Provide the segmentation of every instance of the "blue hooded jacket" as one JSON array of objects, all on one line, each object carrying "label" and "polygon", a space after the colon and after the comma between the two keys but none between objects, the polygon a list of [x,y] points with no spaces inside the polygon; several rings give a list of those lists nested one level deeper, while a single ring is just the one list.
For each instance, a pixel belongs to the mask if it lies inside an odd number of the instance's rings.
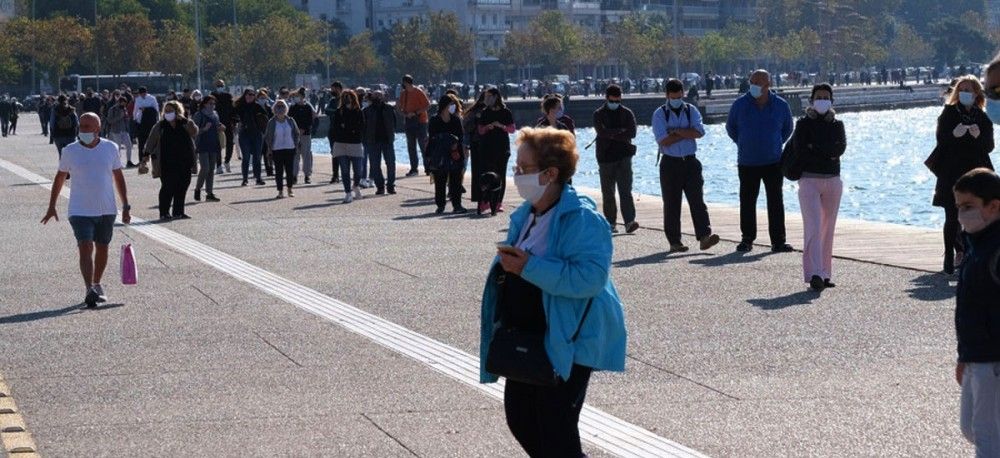
[{"label": "blue hooded jacket", "polygon": [[[548,326],[545,341],[546,351],[555,370],[564,380],[569,378],[573,363],[599,370],[624,371],[627,338],[621,302],[610,277],[610,272],[613,249],[610,228],[604,217],[596,212],[596,203],[589,197],[578,195],[572,185],[566,185],[559,202],[551,211],[555,212],[548,236],[548,254],[544,257],[530,256],[521,277],[542,289],[543,306]],[[500,322],[494,321],[497,295],[496,284],[488,277],[484,291],[481,309],[480,383],[492,383],[498,380],[497,376],[486,371],[485,366],[489,345]],[[513,245],[531,211],[531,205],[526,203],[513,212],[506,242]],[[587,304],[592,297],[593,302],[576,342],[570,341],[580,322]],[[493,266],[499,261],[498,257],[493,259]]]}]

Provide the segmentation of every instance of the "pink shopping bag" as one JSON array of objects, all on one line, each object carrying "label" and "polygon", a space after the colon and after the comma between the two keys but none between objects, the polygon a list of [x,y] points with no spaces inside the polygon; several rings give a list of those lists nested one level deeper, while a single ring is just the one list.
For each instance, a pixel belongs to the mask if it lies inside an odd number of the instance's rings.
[{"label": "pink shopping bag", "polygon": [[121,279],[123,285],[133,285],[137,284],[138,278],[138,272],[134,252],[131,244],[123,244],[121,252],[121,261],[120,265],[121,269]]}]

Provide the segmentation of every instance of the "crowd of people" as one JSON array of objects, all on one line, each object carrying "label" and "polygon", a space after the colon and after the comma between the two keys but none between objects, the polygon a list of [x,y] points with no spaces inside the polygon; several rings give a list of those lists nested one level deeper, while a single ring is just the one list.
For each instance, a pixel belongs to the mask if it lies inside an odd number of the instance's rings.
[{"label": "crowd of people", "polygon": [[[618,231],[619,205],[626,233],[639,229],[631,189],[637,115],[622,103],[623,88],[613,83],[604,88],[605,101],[593,112],[603,208],[573,188],[579,153],[573,120],[564,111],[562,96],[544,96],[536,124],[518,130],[498,88],[486,87],[468,104],[456,91],[446,90],[432,106],[429,96],[406,74],[395,106],[388,105],[383,89],[347,88],[334,81],[324,111],[330,118],[329,141],[334,161],[331,184],[342,182],[345,205],[363,197],[362,188],[375,187],[375,194],[396,193],[394,140],[397,130],[404,132],[411,166],[407,176],[418,176],[420,163],[434,182],[436,212],[467,213],[463,203],[465,173],[471,169],[472,197],[479,214],[502,212],[513,134],[517,132],[513,184],[526,203],[512,212],[506,240],[500,244],[482,298],[481,378],[484,383],[507,377],[504,404],[509,428],[530,456],[582,456],[577,424],[591,373],[596,370],[624,371],[626,340],[622,307],[611,279],[612,234]],[[311,146],[319,115],[305,88],[280,88],[272,101],[267,89],[246,89],[234,100],[220,79],[211,95],[189,90],[161,104],[141,87],[134,96],[127,86],[103,96],[88,92],[81,101],[59,95],[41,120],[61,159],[45,221],[58,217],[54,204],[65,181],[73,177],[69,219],[79,243],[87,306],[106,300],[101,281],[116,212],[115,189],[123,202],[123,222],[131,220],[123,168],[136,167],[160,179],[159,210],[161,220],[186,219],[185,204],[193,175],[197,175],[194,200],[217,201],[213,176],[229,172],[236,138],[242,158],[241,184],[265,186],[264,173],[274,177],[278,198],[293,197],[300,173],[308,184],[313,173]],[[1000,310],[990,299],[1000,291],[1000,181],[988,156],[994,149],[994,125],[1000,123],[1000,61],[987,66],[985,86],[976,75],[956,78],[938,121],[937,147],[926,163],[938,178],[933,204],[944,207],[945,273],[959,269],[956,320],[958,343],[957,381],[962,385],[962,430],[982,456],[997,456],[1000,433],[999,381],[1000,341],[988,330],[1000,324]],[[796,180],[803,222],[802,279],[816,292],[833,287],[832,248],[843,185],[839,166],[847,144],[847,132],[836,114],[834,86],[814,84],[804,116],[794,121],[789,105],[771,87],[775,79],[763,69],[749,75],[747,91],[731,105],[725,131],[737,147],[741,238],[736,251],[753,251],[757,237],[756,207],[762,183],[767,203],[770,250],[779,254],[794,251],[787,239],[782,188],[784,180]],[[656,141],[665,233],[671,253],[688,251],[681,234],[681,200],[687,198],[699,249],[707,250],[718,244],[704,200],[702,165],[696,154],[705,132],[700,111],[685,100],[685,84],[675,78],[664,82],[664,104],[651,113],[650,124]],[[132,137],[138,143],[138,163],[132,163]],[[121,148],[126,149],[127,165],[121,165]]]}]

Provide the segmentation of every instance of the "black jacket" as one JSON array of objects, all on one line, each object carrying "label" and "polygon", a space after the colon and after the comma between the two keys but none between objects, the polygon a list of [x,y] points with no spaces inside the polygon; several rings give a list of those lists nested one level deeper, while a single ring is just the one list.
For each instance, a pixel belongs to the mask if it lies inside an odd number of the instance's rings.
[{"label": "black jacket", "polygon": [[[935,188],[934,205],[943,207],[954,206],[954,199],[952,188],[959,177],[971,170],[979,167],[994,168],[989,156],[994,148],[994,140],[993,123],[979,107],[965,110],[956,105],[950,105],[945,107],[938,119],[936,135],[937,141],[935,171],[938,179]],[[973,138],[969,132],[958,138],[954,137],[953,131],[958,124],[974,124],[979,126],[980,134],[978,138]]]},{"label": "black jacket", "polygon": [[622,105],[616,110],[611,110],[605,103],[602,107],[596,110],[593,115],[594,125],[596,133],[596,155],[599,163],[617,162],[634,153],[635,149],[631,145],[631,140],[636,137],[637,130],[634,112]]},{"label": "black jacket", "polygon": [[792,138],[793,146],[798,153],[803,173],[811,173],[831,175],[840,175],[840,157],[844,154],[846,147],[846,136],[843,122],[837,119],[830,113],[821,116],[814,112],[810,112],[798,120]]},{"label": "black jacket", "polygon": [[218,115],[221,123],[225,124],[229,129],[238,121],[234,115],[235,112],[233,96],[229,93],[224,91],[215,91],[210,94],[216,99],[216,112]]},{"label": "black jacket", "polygon": [[[365,125],[365,133],[364,137],[366,142],[374,142],[378,141],[391,143],[395,140],[396,120],[395,110],[389,105],[383,102],[373,103],[363,110]],[[380,134],[377,130],[379,126],[379,117],[381,117],[381,122],[383,130]]]},{"label": "black jacket", "polygon": [[1000,234],[1000,222],[996,222],[976,234],[966,234],[966,248],[964,260],[960,269],[956,295],[955,323],[956,329],[958,358],[958,362],[1000,362],[1000,303],[997,299],[1000,295]]},{"label": "black jacket", "polygon": [[334,142],[355,144],[362,143],[365,126],[364,118],[360,109],[348,109],[342,106],[334,112],[331,121],[331,129],[332,135],[331,140]]},{"label": "black jacket", "polygon": [[235,103],[235,116],[240,125],[241,131],[252,132],[263,134],[265,128],[269,117],[266,109],[256,102],[247,103],[242,97]]}]

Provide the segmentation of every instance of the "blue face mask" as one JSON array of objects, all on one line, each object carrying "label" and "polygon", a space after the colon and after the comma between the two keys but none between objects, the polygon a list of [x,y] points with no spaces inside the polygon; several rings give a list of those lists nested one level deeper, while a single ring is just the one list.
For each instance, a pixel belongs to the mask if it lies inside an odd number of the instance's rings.
[{"label": "blue face mask", "polygon": [[759,98],[762,94],[762,86],[751,84],[749,88],[749,91],[750,95],[754,98]]},{"label": "blue face mask", "polygon": [[669,106],[674,109],[680,109],[684,104],[685,103],[683,99],[680,98],[674,99],[673,98],[668,100]]},{"label": "blue face mask", "polygon": [[608,102],[607,104],[608,108],[612,110],[616,110],[620,107],[620,103],[612,102]]},{"label": "blue face mask", "polygon": [[963,106],[970,107],[973,103],[976,97],[971,92],[959,92],[959,101]]},{"label": "blue face mask", "polygon": [[564,110],[562,109],[560,109],[555,112],[555,116],[557,119],[563,117],[564,115]]},{"label": "blue face mask", "polygon": [[986,102],[986,112],[994,124],[1000,125],[1000,100],[994,99],[988,99]]}]

